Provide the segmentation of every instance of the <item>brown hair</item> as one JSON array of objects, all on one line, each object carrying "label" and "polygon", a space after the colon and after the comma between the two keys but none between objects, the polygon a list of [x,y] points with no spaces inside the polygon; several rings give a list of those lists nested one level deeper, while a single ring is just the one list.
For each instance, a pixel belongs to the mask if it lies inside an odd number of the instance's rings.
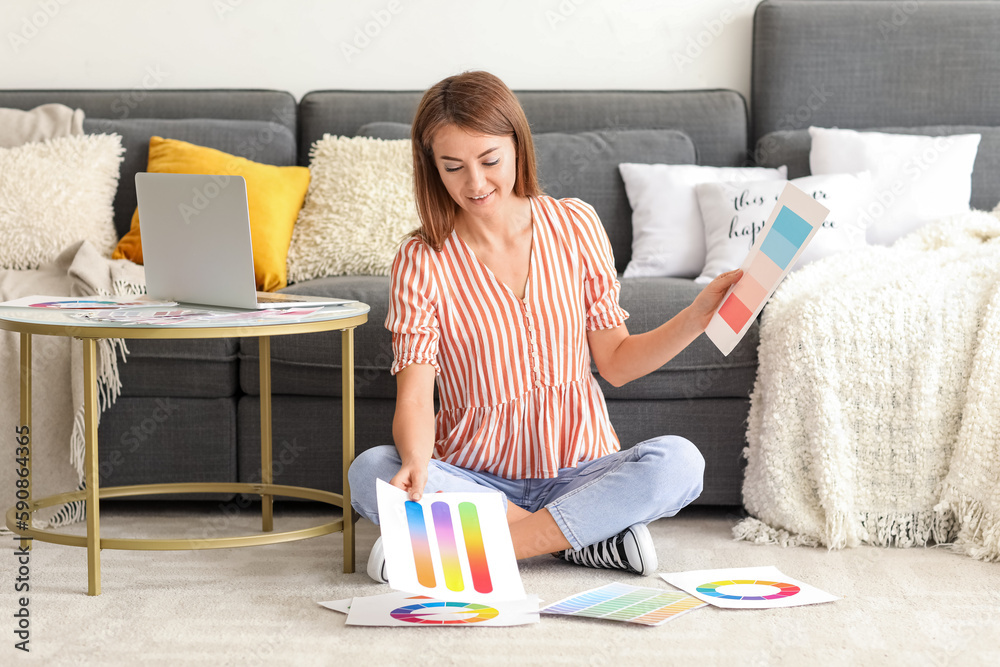
[{"label": "brown hair", "polygon": [[435,164],[431,143],[436,132],[444,125],[452,124],[464,130],[487,135],[511,137],[514,143],[517,164],[514,194],[520,197],[542,195],[538,182],[534,147],[529,125],[519,101],[510,89],[497,76],[481,71],[471,71],[444,79],[427,90],[420,102],[412,126],[412,140],[415,198],[421,226],[412,233],[439,252],[454,227],[454,221],[460,209],[446,190]]}]

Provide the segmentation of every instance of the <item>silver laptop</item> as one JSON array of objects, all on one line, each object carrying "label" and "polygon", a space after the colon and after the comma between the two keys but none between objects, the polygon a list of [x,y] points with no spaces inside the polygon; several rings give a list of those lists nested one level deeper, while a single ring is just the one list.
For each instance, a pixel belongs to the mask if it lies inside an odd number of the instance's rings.
[{"label": "silver laptop", "polygon": [[253,309],[316,306],[355,303],[351,300],[256,291],[248,205],[245,179],[239,176],[171,174],[139,172],[135,178],[148,297],[200,305]]}]

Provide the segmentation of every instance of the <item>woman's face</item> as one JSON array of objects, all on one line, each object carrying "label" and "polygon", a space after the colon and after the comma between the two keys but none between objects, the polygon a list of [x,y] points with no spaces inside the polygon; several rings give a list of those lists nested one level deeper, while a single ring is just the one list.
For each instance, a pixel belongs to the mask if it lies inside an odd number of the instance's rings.
[{"label": "woman's face", "polygon": [[442,126],[435,134],[432,141],[432,147],[435,163],[442,181],[451,196],[461,208],[474,218],[489,218],[502,213],[513,201],[512,193],[516,179],[516,153],[513,140],[510,136],[486,135],[471,133],[455,125]]}]

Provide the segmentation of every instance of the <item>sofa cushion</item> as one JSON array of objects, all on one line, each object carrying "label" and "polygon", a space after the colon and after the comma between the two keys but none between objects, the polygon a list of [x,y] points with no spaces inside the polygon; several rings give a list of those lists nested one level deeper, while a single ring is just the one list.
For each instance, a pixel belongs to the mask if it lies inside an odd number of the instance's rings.
[{"label": "sofa cushion", "polygon": [[[724,272],[739,268],[747,257],[785,187],[789,184],[810,195],[828,209],[829,213],[819,229],[792,264],[790,271],[797,271],[812,262],[841,252],[856,251],[866,246],[865,229],[860,220],[861,208],[871,193],[871,179],[868,171],[859,174],[843,173],[803,177],[787,182],[725,182],[700,184],[696,187],[699,205],[704,221],[704,233],[708,249],[704,269],[695,282],[705,285]],[[746,275],[747,284],[737,288],[740,299],[748,286],[759,284]]]},{"label": "sofa cushion", "polygon": [[[738,346],[725,357],[706,336],[701,336],[664,367],[617,389],[600,379],[608,399],[687,399],[699,397],[748,397],[754,383],[757,363],[758,324],[754,322]],[[395,379],[388,373],[392,360],[391,336],[384,326],[388,305],[389,279],[380,277],[335,277],[301,283],[283,291],[296,293],[357,299],[371,306],[368,322],[355,330],[355,393],[358,398],[390,398],[395,396]],[[340,332],[275,337],[271,343],[272,393],[339,397],[341,388],[341,361]],[[690,304],[702,287],[689,280],[672,278],[638,278],[622,280],[620,303],[632,315],[627,323],[631,333],[640,333],[655,328]],[[259,362],[256,339],[246,338],[241,341],[240,383],[244,393],[258,394]]]},{"label": "sofa cushion", "polygon": [[[326,490],[336,493],[342,493],[342,406],[339,399],[327,397],[278,396],[272,399],[272,475],[275,483]],[[237,431],[239,482],[254,483],[261,481],[260,402],[257,396],[243,396],[239,402]],[[360,399],[355,400],[355,456],[376,445],[392,445],[391,425],[394,412],[394,401],[385,399]]]},{"label": "sofa cushion", "polygon": [[618,165],[623,162],[673,164],[694,164],[697,158],[694,145],[685,133],[674,130],[604,130],[593,132],[536,134],[535,141],[539,180],[544,191],[554,198],[578,197],[594,207],[608,233],[618,272],[623,272],[630,258],[632,241],[631,209]]},{"label": "sofa cushion", "polygon": [[711,182],[734,181],[785,180],[785,169],[719,167],[687,164],[681,165],[621,163],[619,167],[632,210],[632,255],[623,275],[627,277],[669,277],[696,278],[705,266],[706,255],[705,228],[695,189],[697,185]]},{"label": "sofa cushion", "polygon": [[356,131],[356,136],[362,136],[386,140],[411,139],[411,124],[407,123],[391,122],[371,122],[362,126]]},{"label": "sofa cushion", "polygon": [[[151,173],[180,174],[205,174],[219,177],[194,194],[190,210],[204,208],[197,198],[210,199],[230,182],[230,175],[238,176],[245,180],[246,203],[248,207],[255,279],[257,290],[273,291],[287,286],[286,259],[295,221],[302,206],[310,180],[310,171],[305,167],[267,165],[211,148],[183,141],[155,136],[150,138],[147,170]],[[121,239],[112,257],[143,263],[139,214],[137,209],[132,218],[130,231]],[[233,178],[234,186],[243,189],[243,182]]]},{"label": "sofa cushion", "polygon": [[55,138],[44,142],[29,143],[11,148],[0,148],[0,250],[0,269],[33,269],[53,261],[70,246],[81,241],[89,241],[102,256],[107,257],[117,237],[112,222],[112,204],[116,189],[122,148],[119,137],[78,135]]},{"label": "sofa cushion", "polygon": [[747,54],[751,72],[753,141],[775,130],[804,129],[807,125],[858,129],[892,125],[913,127],[930,122],[946,124],[996,125],[1000,106],[1000,87],[984,82],[996,82],[1000,59],[995,36],[1000,33],[1000,2],[925,2],[919,1],[875,2],[831,0],[773,1],[759,3],[753,17],[752,54]]},{"label": "sofa cushion", "polygon": [[[170,395],[163,398],[120,397],[102,416],[99,431],[99,473],[101,486],[123,486],[136,484],[209,482],[230,483],[237,481],[237,399],[233,397],[205,399],[185,398]],[[232,497],[232,493],[220,494],[155,494],[146,498],[197,499]]]},{"label": "sofa cushion", "polygon": [[[753,322],[742,340],[727,357],[703,334],[672,360],[656,371],[620,387],[614,387],[599,378],[606,397],[610,400],[637,399],[675,399],[749,397],[756,376],[759,323]],[[690,280],[674,278],[636,278],[622,280],[620,303],[631,315],[626,325],[632,334],[645,332],[654,329],[690,305],[703,287]]]},{"label": "sofa cushion", "polygon": [[85,118],[83,127],[86,133],[116,133],[122,137],[122,143],[126,150],[121,167],[118,190],[114,200],[115,226],[118,236],[123,236],[129,231],[136,206],[134,175],[140,171],[146,171],[149,154],[149,140],[154,135],[183,141],[212,148],[266,164],[282,166],[296,165],[296,146],[294,134],[286,126],[271,122],[247,120],[187,119],[157,119],[135,118],[127,119]]},{"label": "sofa cushion", "polygon": [[177,340],[131,339],[125,341],[130,353],[118,365],[122,386],[121,393],[122,397],[192,397],[209,398],[234,396],[238,391],[239,351],[239,339],[232,338]]},{"label": "sofa cushion", "polygon": [[[970,204],[973,209],[992,210],[1000,194],[1000,127],[975,125],[929,125],[912,127],[880,127],[868,129],[882,133],[939,136],[967,134],[980,134],[981,138],[973,167]],[[810,175],[810,153],[812,142],[808,129],[797,130],[783,130],[772,132],[760,138],[754,152],[754,161],[764,166],[784,164],[788,165],[788,179]]]},{"label": "sofa cushion", "polygon": [[698,448],[705,460],[703,491],[693,505],[740,505],[743,475],[746,424],[750,401],[746,398],[705,398],[692,396],[691,399],[642,400],[638,401],[607,399],[608,413],[624,450],[648,439],[665,435],[677,435],[688,439]]},{"label": "sofa cushion", "polygon": [[288,279],[291,283],[338,275],[388,275],[400,241],[420,225],[414,198],[411,144],[408,140],[383,140],[366,137],[325,136],[312,147],[309,170],[311,175],[307,197],[296,221],[287,256]]}]

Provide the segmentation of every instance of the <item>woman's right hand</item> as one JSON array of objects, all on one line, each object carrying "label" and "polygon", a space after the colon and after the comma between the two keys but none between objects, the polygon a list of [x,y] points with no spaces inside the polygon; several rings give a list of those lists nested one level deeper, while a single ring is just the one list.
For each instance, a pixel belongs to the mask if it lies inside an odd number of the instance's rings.
[{"label": "woman's right hand", "polygon": [[398,473],[390,480],[390,484],[398,488],[407,492],[410,500],[417,501],[421,499],[428,476],[427,465],[420,463],[412,463],[404,462]]}]

